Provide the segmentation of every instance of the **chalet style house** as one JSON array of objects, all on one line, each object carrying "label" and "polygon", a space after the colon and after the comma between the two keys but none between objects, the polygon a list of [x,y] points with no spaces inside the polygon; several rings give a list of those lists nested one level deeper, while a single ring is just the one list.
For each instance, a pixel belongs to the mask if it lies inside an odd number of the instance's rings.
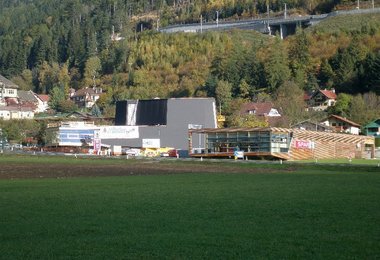
[{"label": "chalet style house", "polygon": [[76,91],[73,89],[70,90],[70,99],[80,108],[92,108],[93,106],[100,97],[102,94],[102,89],[97,87],[89,88],[85,87],[87,88],[80,89]]},{"label": "chalet style house", "polygon": [[265,120],[268,124],[270,126],[277,126],[281,123],[282,117],[278,110],[274,106],[271,102],[259,102],[257,103],[252,102],[244,104],[243,104],[240,110],[240,115],[254,115]]},{"label": "chalet style house", "polygon": [[305,94],[305,100],[307,104],[308,109],[311,109],[317,111],[321,111],[326,110],[329,106],[334,106],[336,102],[337,96],[334,89],[330,90],[326,90],[326,89],[322,90],[320,89],[310,94]]},{"label": "chalet style house", "polygon": [[0,119],[6,120],[15,119],[30,119],[34,118],[35,113],[45,112],[48,108],[49,95],[36,95],[33,91],[29,90],[30,91],[19,90],[19,87],[14,83],[4,77],[0,75]]},{"label": "chalet style house", "polygon": [[17,98],[17,92],[19,88],[18,86],[9,80],[4,77],[0,75],[0,105],[6,105],[7,98],[8,99]]},{"label": "chalet style house", "polygon": [[363,127],[365,131],[365,134],[369,136],[378,136],[376,137],[380,138],[380,118],[371,122]]},{"label": "chalet style house", "polygon": [[240,111],[242,115],[247,114],[252,114],[257,116],[272,117],[281,117],[281,114],[277,111],[279,110],[275,109],[273,104],[269,102],[264,102],[260,103],[247,103],[243,105]]},{"label": "chalet style house", "polygon": [[335,115],[331,115],[321,123],[327,126],[331,126],[334,130],[336,132],[348,133],[350,134],[359,135],[361,126],[358,124],[343,117],[342,117]]},{"label": "chalet style house", "polygon": [[6,120],[13,119],[30,119],[34,117],[34,112],[33,108],[28,105],[26,106],[18,102],[18,91],[19,87],[14,83],[4,77],[0,75],[0,119]]},{"label": "chalet style house", "polygon": [[316,122],[309,119],[307,120],[305,120],[291,126],[292,129],[296,129],[312,131],[328,132],[332,132],[334,131],[333,127],[317,122]]},{"label": "chalet style house", "polygon": [[49,97],[48,95],[39,95],[30,90],[28,91],[24,91],[20,90],[19,89],[18,94],[17,104],[27,107],[29,107],[33,108],[34,112],[37,113],[45,112],[49,107],[48,105]]}]

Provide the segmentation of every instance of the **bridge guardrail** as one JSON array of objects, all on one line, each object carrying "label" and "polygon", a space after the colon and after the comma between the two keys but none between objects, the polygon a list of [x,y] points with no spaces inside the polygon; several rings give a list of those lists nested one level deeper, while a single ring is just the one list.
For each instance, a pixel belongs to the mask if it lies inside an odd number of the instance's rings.
[{"label": "bridge guardrail", "polygon": [[[327,14],[315,15],[302,16],[298,17],[278,18],[265,18],[234,21],[222,21],[217,24],[215,21],[211,22],[206,22],[202,24],[202,30],[221,30],[221,28],[238,27],[246,25],[253,25],[262,23],[269,24],[278,24],[290,22],[303,22],[307,21],[311,24],[316,24],[311,21],[321,21],[327,18],[336,16],[340,15],[357,14],[361,14],[380,13],[380,8],[372,8],[370,9],[360,9],[344,11],[335,11]],[[173,33],[177,32],[196,31],[200,31],[201,27],[201,23],[194,23],[190,24],[185,24],[173,25],[158,29],[160,32]]]}]

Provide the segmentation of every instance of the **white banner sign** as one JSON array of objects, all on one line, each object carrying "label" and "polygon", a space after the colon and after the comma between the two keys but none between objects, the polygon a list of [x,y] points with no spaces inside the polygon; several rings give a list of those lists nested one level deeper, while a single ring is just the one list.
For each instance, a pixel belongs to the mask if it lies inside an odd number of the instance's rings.
[{"label": "white banner sign", "polygon": [[142,139],[142,147],[145,148],[160,148],[160,139]]},{"label": "white banner sign", "polygon": [[139,128],[136,126],[104,126],[100,128],[100,132],[99,135],[100,139],[134,139],[139,138]]}]

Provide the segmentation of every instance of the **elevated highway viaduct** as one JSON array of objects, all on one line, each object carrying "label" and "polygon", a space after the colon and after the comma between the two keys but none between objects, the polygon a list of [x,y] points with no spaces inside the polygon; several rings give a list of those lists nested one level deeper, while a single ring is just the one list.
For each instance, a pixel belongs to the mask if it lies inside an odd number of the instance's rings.
[{"label": "elevated highway viaduct", "polygon": [[365,9],[345,11],[336,11],[328,14],[303,16],[259,19],[232,21],[199,23],[175,25],[161,28],[158,31],[165,33],[176,33],[180,32],[191,33],[201,33],[207,31],[217,31],[237,29],[250,30],[254,30],[263,33],[273,35],[277,34],[282,38],[284,38],[295,33],[297,27],[305,28],[316,24],[328,18],[340,15],[358,14],[380,13],[380,8],[373,8],[369,9]]}]

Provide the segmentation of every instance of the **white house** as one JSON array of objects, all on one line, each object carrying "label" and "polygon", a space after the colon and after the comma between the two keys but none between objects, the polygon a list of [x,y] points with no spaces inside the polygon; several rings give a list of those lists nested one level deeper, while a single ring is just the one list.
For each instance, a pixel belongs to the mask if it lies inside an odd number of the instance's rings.
[{"label": "white house", "polygon": [[70,98],[78,107],[91,108],[96,102],[100,97],[102,93],[102,89],[97,87],[91,88],[86,88],[80,89],[74,92],[70,93]]},{"label": "white house", "polygon": [[329,90],[323,89],[325,90],[318,90],[314,92],[310,95],[305,94],[305,101],[307,102],[308,108],[309,108],[315,111],[321,111],[326,110],[329,106],[334,106],[336,102],[337,96],[335,92],[335,89]]},{"label": "white house", "polygon": [[36,111],[37,113],[44,112],[49,109],[49,105],[48,103],[50,99],[49,95],[35,94],[35,95],[37,99],[37,107]]},{"label": "white house", "polygon": [[336,132],[342,132],[357,135],[359,135],[360,131],[360,125],[343,117],[341,117],[336,115],[332,115],[328,117],[328,118],[321,122],[323,124],[327,126],[331,126]]},{"label": "white house", "polygon": [[240,112],[242,114],[250,114],[258,116],[269,117],[281,117],[281,115],[271,102],[266,102],[256,103],[250,102],[252,103],[247,103],[242,106]]},{"label": "white house", "polygon": [[0,75],[0,105],[5,105],[6,103],[6,98],[17,98],[17,91],[19,87],[14,83],[4,77]]},{"label": "white house", "polygon": [[34,118],[34,110],[32,107],[24,106],[0,106],[0,119],[6,120],[15,119],[30,119]]}]

